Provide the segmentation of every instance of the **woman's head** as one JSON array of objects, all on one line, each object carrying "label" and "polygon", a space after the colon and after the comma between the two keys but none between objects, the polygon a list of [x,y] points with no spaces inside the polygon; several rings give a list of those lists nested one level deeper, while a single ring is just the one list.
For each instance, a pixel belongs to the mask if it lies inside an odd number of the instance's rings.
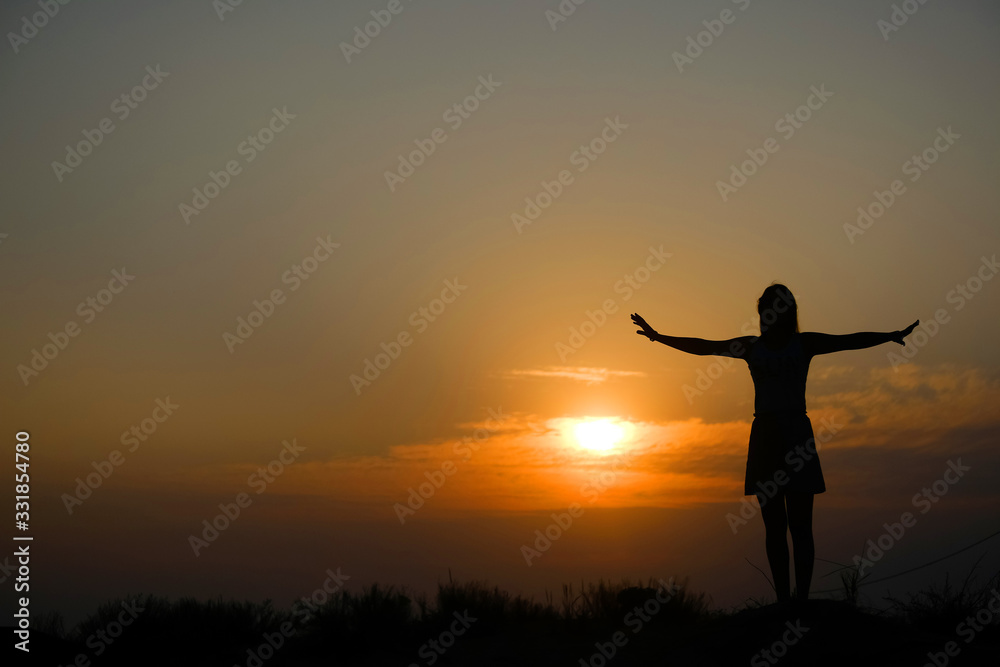
[{"label": "woman's head", "polygon": [[786,335],[798,332],[797,305],[791,292],[784,284],[774,283],[765,289],[758,301],[757,308],[760,320],[760,326],[761,334],[770,333],[781,335]]}]

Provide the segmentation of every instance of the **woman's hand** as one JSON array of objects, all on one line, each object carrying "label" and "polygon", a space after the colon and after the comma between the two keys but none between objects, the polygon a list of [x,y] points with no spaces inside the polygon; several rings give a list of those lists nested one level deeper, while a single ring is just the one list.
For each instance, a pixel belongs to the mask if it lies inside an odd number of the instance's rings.
[{"label": "woman's hand", "polygon": [[647,337],[651,342],[655,342],[656,338],[659,334],[651,327],[648,324],[639,314],[632,313],[631,318],[634,324],[640,327],[640,328],[636,333]]},{"label": "woman's hand", "polygon": [[910,334],[915,327],[919,324],[919,319],[912,324],[904,330],[893,332],[891,340],[901,345],[905,346],[904,338]]}]

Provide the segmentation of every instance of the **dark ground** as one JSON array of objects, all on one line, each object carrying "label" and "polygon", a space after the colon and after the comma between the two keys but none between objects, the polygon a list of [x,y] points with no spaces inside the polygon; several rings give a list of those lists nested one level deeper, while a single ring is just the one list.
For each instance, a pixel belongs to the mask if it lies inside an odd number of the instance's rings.
[{"label": "dark ground", "polygon": [[[803,606],[795,604],[756,606],[732,613],[708,610],[703,597],[684,592],[662,605],[652,603],[655,588],[592,586],[588,592],[564,594],[563,608],[522,600],[479,584],[442,585],[433,607],[388,588],[345,596],[320,609],[308,623],[298,624],[273,652],[265,640],[294,617],[265,603],[173,601],[149,597],[143,603],[145,611],[97,656],[93,631],[107,627],[120,612],[120,600],[105,605],[70,634],[51,628],[63,637],[33,631],[30,659],[19,653],[15,664],[58,666],[133,666],[304,667],[336,665],[405,666],[411,665],[619,667],[644,665],[731,666],[801,665],[943,667],[947,665],[1000,666],[1000,613],[992,615],[991,624],[972,635],[955,631],[969,609],[921,606],[891,616],[863,610],[845,602],[814,600]],[[449,637],[449,629],[461,613],[474,620],[459,636]],[[649,603],[645,622],[635,611]],[[954,657],[945,654],[948,643],[953,642]],[[435,652],[430,642],[450,646]]]}]

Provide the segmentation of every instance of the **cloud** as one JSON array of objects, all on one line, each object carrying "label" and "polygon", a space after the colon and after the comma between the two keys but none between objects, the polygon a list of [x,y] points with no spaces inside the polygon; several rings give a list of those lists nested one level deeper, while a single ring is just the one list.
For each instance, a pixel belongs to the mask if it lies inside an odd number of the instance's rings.
[{"label": "cloud", "polygon": [[600,384],[612,378],[629,377],[646,377],[645,373],[637,371],[622,371],[603,368],[556,366],[549,366],[542,369],[508,370],[500,375],[505,379],[547,378],[564,379],[587,383],[587,385]]},{"label": "cloud", "polygon": [[[992,445],[1000,432],[1000,419],[994,411],[1000,396],[1000,380],[981,369],[944,366],[871,370],[839,368],[822,375],[810,392],[809,414],[821,446],[821,456],[830,492],[829,504],[879,506],[895,498],[907,499],[941,474],[950,459],[961,456],[976,467],[960,491],[970,500],[992,496],[1000,456]],[[526,511],[564,506],[581,500],[583,486],[610,467],[610,459],[581,449],[572,435],[575,418],[515,413],[466,460],[461,457],[462,438],[396,445],[384,456],[367,458],[363,471],[359,460],[338,460],[316,464],[314,483],[325,479],[327,488],[335,488],[357,499],[378,497],[381,503],[397,502],[447,460],[453,461],[458,471],[428,506],[435,510]],[[633,455],[629,469],[596,500],[604,507],[650,506],[675,507],[737,499],[743,494],[743,479],[750,426],[750,418],[711,423],[694,418],[625,422],[629,435],[623,447]],[[539,370],[512,371],[514,377],[602,381],[621,372],[587,368],[551,367]],[[465,424],[469,434],[478,425]]]},{"label": "cloud", "polygon": [[[949,498],[949,504],[996,502],[1000,454],[995,445],[1000,433],[1000,378],[982,369],[949,366],[890,369],[833,371],[817,377],[810,390],[809,414],[820,445],[820,455],[828,487],[825,505],[880,508],[906,506],[913,494],[937,480],[953,458],[975,468]],[[482,415],[480,419],[458,422],[455,436],[396,443],[386,453],[296,462],[267,493],[271,496],[312,497],[394,521],[393,505],[407,500],[413,489],[430,482],[446,480],[427,501],[422,517],[442,512],[517,513],[564,507],[574,502],[590,502],[584,487],[607,475],[614,458],[581,449],[573,434],[577,416],[504,412],[500,421]],[[596,497],[593,507],[691,507],[702,503],[738,501],[742,494],[750,423],[749,418],[710,423],[696,417],[668,420],[622,421],[628,433],[621,447],[632,455],[628,469]],[[191,493],[207,487],[222,495],[244,489],[246,477],[258,466],[248,464],[240,468],[210,466],[175,481]],[[596,369],[556,367],[539,371],[519,371],[517,376],[582,380]]]},{"label": "cloud", "polygon": [[895,370],[888,368],[871,369],[867,374],[856,370],[852,376],[837,372],[835,380],[829,375],[810,385],[809,411],[834,411],[836,418],[855,424],[863,424],[866,429],[903,432],[931,432],[959,427],[980,427],[999,423],[995,408],[1000,390],[1000,378],[982,369],[943,364],[932,367],[909,365]]}]

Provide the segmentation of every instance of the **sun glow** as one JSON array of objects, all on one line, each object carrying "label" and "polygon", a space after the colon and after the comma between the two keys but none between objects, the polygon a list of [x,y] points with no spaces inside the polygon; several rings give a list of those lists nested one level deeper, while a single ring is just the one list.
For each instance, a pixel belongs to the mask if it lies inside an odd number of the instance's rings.
[{"label": "sun glow", "polygon": [[612,452],[623,438],[625,434],[624,428],[609,418],[580,420],[574,427],[573,433],[577,441],[582,448],[596,452]]}]

